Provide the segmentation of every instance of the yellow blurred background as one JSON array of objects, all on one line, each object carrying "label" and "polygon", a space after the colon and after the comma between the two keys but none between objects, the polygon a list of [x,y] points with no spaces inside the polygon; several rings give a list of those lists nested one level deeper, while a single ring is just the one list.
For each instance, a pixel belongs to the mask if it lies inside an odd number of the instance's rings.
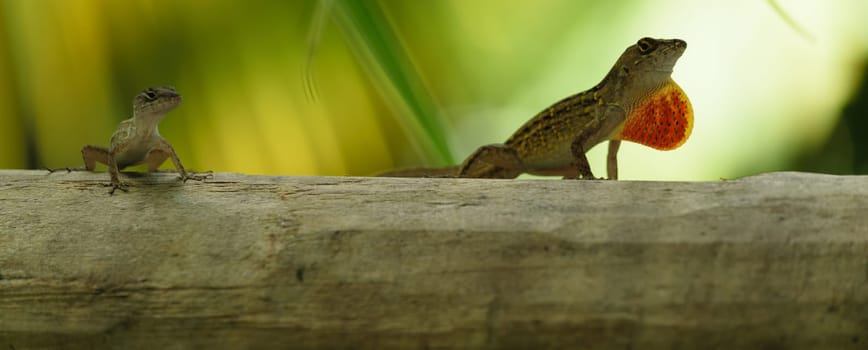
[{"label": "yellow blurred background", "polygon": [[[117,123],[130,116],[132,97],[147,86],[174,85],[185,101],[161,122],[160,132],[172,143],[187,167],[198,170],[295,175],[368,175],[395,167],[458,163],[479,145],[502,141],[537,112],[561,98],[589,88],[599,82],[623,50],[643,36],[685,39],[689,46],[672,75],[692,99],[696,120],[692,138],[678,150],[663,153],[633,143],[621,146],[621,178],[648,180],[713,180],[779,170],[800,170],[868,174],[868,102],[865,73],[868,62],[868,2],[860,0],[818,1],[653,1],[499,0],[367,1],[335,0],[253,1],[225,0],[0,0],[0,169],[81,166],[79,149],[86,144],[106,145]],[[596,174],[604,173],[604,147],[596,147],[589,156]]]}]

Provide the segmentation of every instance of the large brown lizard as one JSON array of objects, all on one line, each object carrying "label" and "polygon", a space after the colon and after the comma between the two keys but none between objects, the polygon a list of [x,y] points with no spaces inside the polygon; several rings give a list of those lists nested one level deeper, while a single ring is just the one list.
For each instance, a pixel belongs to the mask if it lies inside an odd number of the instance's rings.
[{"label": "large brown lizard", "polygon": [[693,111],[687,96],[671,77],[674,65],[686,49],[686,42],[678,39],[664,39],[642,38],[635,44],[628,47],[602,81],[591,89],[568,97],[545,109],[522,126],[504,144],[491,144],[480,147],[460,165],[452,167],[403,169],[384,173],[378,176],[409,177],[447,177],[512,179],[523,173],[539,175],[554,175],[575,179],[595,179],[584,152],[608,139],[607,174],[609,179],[618,179],[617,154],[621,140],[632,141],[661,150],[675,149],[684,143],[691,133],[693,124]]},{"label": "large brown lizard", "polygon": [[166,159],[171,158],[182,181],[191,180],[204,180],[206,176],[188,174],[178,156],[168,141],[159,134],[158,125],[167,113],[179,105],[182,99],[181,95],[177,93],[173,87],[151,87],[144,90],[135,97],[133,103],[133,116],[121,122],[112,136],[109,148],[91,145],[84,146],[81,151],[85,165],[86,170],[93,171],[97,162],[107,165],[110,175],[112,188],[109,193],[113,194],[116,189],[127,191],[127,184],[118,180],[119,169],[140,164],[147,164],[147,172],[154,172]]}]

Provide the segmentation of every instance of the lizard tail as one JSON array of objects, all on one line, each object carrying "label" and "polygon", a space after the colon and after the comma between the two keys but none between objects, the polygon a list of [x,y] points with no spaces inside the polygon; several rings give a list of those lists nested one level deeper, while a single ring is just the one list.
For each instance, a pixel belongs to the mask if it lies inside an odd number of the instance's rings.
[{"label": "lizard tail", "polygon": [[431,168],[415,168],[399,169],[385,172],[375,175],[379,177],[419,177],[442,178],[451,178],[458,177],[458,173],[460,168],[459,166],[451,166],[453,167]]}]

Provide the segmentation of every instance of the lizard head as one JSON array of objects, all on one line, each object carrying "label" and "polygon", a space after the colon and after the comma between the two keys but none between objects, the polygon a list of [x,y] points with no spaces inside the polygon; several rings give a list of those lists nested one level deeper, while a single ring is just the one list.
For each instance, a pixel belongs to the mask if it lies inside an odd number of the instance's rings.
[{"label": "lizard head", "polygon": [[671,75],[674,65],[684,52],[687,45],[685,41],[678,39],[656,39],[647,37],[638,40],[635,44],[629,46],[619,58],[602,83],[606,95],[612,99],[622,104],[632,104],[646,95],[650,92],[671,81]]},{"label": "lizard head", "polygon": [[164,115],[179,105],[182,99],[181,95],[172,86],[163,86],[161,87],[150,87],[145,89],[135,97],[133,105],[134,109],[134,115],[141,115],[145,114],[156,115]]},{"label": "lizard head", "polygon": [[685,41],[678,39],[656,39],[647,37],[638,40],[636,44],[629,46],[620,57],[615,66],[619,70],[619,75],[626,75],[639,76],[651,73],[661,73],[667,76],[672,73],[675,63],[681,56],[685,50],[687,45]]}]

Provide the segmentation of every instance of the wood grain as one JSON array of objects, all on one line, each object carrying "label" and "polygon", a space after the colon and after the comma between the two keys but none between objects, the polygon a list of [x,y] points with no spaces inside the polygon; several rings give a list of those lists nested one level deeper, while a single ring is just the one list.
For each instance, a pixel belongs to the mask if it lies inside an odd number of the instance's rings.
[{"label": "wood grain", "polygon": [[693,183],[610,181],[420,179],[258,176],[219,173],[204,183],[178,181],[169,173],[124,178],[132,184],[129,193],[108,194],[106,173],[1,170],[0,175],[0,349],[84,348],[373,348],[772,349],[868,349],[868,177],[775,173],[734,181]]}]

